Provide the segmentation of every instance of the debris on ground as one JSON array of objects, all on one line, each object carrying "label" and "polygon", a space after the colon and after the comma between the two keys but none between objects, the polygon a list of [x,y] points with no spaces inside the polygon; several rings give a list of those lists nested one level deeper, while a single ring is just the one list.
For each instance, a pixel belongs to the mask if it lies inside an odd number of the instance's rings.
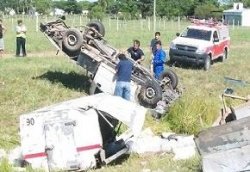
[{"label": "debris on ground", "polygon": [[[225,171],[229,172],[242,171],[249,171],[250,169],[250,111],[250,106],[249,99],[247,98],[235,95],[230,95],[234,92],[231,88],[229,92],[228,88],[226,92],[222,94],[222,99],[223,105],[222,114],[214,124],[214,127],[209,128],[204,130],[200,132],[195,140],[198,150],[202,157],[202,168],[204,172]],[[229,108],[226,104],[225,98],[237,99],[242,100],[247,102],[235,107],[234,109],[231,105]]]},{"label": "debris on ground", "polygon": [[[141,154],[148,153],[169,153],[174,154],[174,159],[178,160],[190,158],[195,154],[196,150],[193,138],[195,136],[178,135],[171,133],[163,133],[159,136],[154,135],[150,128],[148,128],[142,131],[143,126],[147,109],[133,102],[128,101],[117,96],[113,96],[103,93],[80,98],[67,101],[43,108],[37,110],[20,116],[20,128],[21,146],[15,148],[7,153],[3,150],[0,151],[0,158],[6,158],[15,169],[23,170],[26,165],[30,165],[34,169],[38,168],[47,171],[76,170],[86,170],[92,168],[98,168],[111,162],[124,155],[135,153]],[[124,127],[128,129],[125,131],[119,131]]]},{"label": "debris on ground", "polygon": [[[26,114],[20,116],[20,127],[21,145],[23,157],[33,168],[42,168],[48,171],[55,170],[84,170],[97,167],[101,165],[110,163],[117,158],[125,154],[128,150],[125,144],[126,137],[129,137],[138,135],[143,125],[146,112],[145,108],[134,103],[125,100],[120,97],[103,94],[98,94],[96,95],[80,98],[64,102],[51,106]],[[120,123],[124,124],[130,129],[123,138],[121,135],[118,140],[116,136],[120,132],[115,130],[119,127]]]},{"label": "debris on ground", "polygon": [[196,154],[196,147],[194,141],[194,137],[193,135],[189,136],[185,135],[178,135],[174,133],[163,133],[159,136],[154,135],[150,128],[148,128],[141,132],[141,134],[137,137],[133,137],[128,140],[126,144],[128,145],[130,154],[131,153],[136,153],[140,154],[149,153],[158,153],[165,152],[174,154],[174,159],[177,160],[186,159],[190,158]]},{"label": "debris on ground", "polygon": [[224,81],[227,83],[228,83],[239,86],[244,86],[242,87],[249,85],[250,83],[247,81],[242,80],[240,79],[236,79],[229,77],[224,77]]},{"label": "debris on ground", "polygon": [[198,150],[202,157],[202,168],[204,172],[225,171],[230,172],[241,171],[245,171],[250,170],[250,163],[249,165],[250,159],[250,117],[247,117],[218,126],[213,127],[200,132],[195,140]]},{"label": "debris on ground", "polygon": [[[248,96],[244,97],[236,95],[233,94],[234,90],[232,88],[229,88],[225,89],[223,94],[221,96],[223,107],[221,110],[221,114],[218,119],[214,122],[213,126],[224,124],[231,121],[240,119],[245,117],[250,116],[250,101],[249,103],[250,98]],[[228,99],[229,98],[235,100],[235,99],[239,100],[244,101],[244,103],[235,108],[230,105],[227,105],[227,103],[226,99]]]}]

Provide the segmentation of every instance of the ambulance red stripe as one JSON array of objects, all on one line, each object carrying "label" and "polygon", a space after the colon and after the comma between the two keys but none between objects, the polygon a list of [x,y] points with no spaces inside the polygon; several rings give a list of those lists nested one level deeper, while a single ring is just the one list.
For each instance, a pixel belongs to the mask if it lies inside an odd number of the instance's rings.
[{"label": "ambulance red stripe", "polygon": [[48,155],[44,152],[39,152],[41,153],[37,153],[24,155],[24,159],[38,158],[45,157]]},{"label": "ambulance red stripe", "polygon": [[[101,145],[99,144],[94,144],[96,145],[91,145],[87,146],[79,147],[76,148],[77,152],[80,152],[89,150],[94,149],[101,148]],[[46,157],[47,155],[45,152],[42,152],[38,153],[28,154],[24,155],[24,159],[28,159],[37,158]]]},{"label": "ambulance red stripe", "polygon": [[93,145],[85,146],[81,147],[77,147],[77,152],[85,151],[93,149],[101,148],[101,145],[100,144],[97,144]]}]

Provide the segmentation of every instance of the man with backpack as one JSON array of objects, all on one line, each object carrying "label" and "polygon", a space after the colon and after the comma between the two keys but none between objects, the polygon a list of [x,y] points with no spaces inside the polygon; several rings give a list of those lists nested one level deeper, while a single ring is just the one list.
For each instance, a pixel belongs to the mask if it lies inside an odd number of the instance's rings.
[{"label": "man with backpack", "polygon": [[164,70],[164,65],[166,61],[166,54],[164,50],[162,48],[161,42],[159,41],[157,42],[156,43],[156,51],[153,58],[152,62],[153,68],[154,77],[157,79],[160,79],[160,77]]}]

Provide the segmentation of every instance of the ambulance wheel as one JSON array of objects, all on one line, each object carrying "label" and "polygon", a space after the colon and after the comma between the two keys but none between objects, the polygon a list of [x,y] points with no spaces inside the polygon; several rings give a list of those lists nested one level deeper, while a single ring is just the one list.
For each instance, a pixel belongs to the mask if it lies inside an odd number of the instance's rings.
[{"label": "ambulance wheel", "polygon": [[145,85],[142,86],[140,92],[138,96],[140,103],[151,108],[152,108],[156,107],[157,103],[162,99],[162,90],[160,86],[157,82],[153,81],[147,81]]}]

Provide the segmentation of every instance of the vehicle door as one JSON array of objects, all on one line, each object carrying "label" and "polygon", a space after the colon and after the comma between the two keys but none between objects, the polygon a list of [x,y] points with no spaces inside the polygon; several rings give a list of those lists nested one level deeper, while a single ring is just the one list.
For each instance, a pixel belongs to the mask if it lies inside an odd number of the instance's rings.
[{"label": "vehicle door", "polygon": [[217,58],[221,53],[221,48],[220,43],[219,36],[217,31],[214,31],[213,34],[212,38],[213,44],[213,51],[214,55],[213,53],[213,59]]},{"label": "vehicle door", "polygon": [[63,121],[50,121],[45,123],[44,128],[45,132],[46,148],[46,152],[48,156],[48,164],[49,170],[73,170],[78,169],[79,165],[78,161],[77,160],[78,154],[76,150],[74,135],[74,129],[73,131],[74,125],[74,121],[65,121],[61,120]]}]

